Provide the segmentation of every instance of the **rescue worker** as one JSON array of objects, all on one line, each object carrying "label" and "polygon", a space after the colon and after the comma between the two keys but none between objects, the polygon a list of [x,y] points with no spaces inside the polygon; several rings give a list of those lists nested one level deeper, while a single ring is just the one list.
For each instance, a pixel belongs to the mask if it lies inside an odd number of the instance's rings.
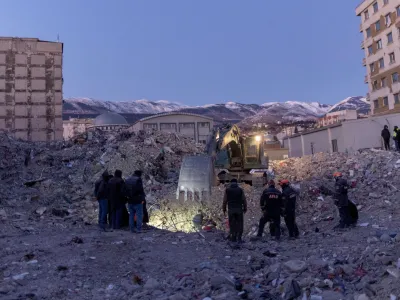
[{"label": "rescue worker", "polygon": [[393,135],[392,134],[393,138],[393,139],[395,143],[395,145],[396,151],[400,151],[399,139],[400,137],[398,130],[398,126],[394,126]]},{"label": "rescue worker", "polygon": [[349,210],[348,205],[349,207],[348,190],[349,186],[347,180],[343,178],[343,176],[341,172],[335,172],[333,175],[335,179],[335,195],[334,193],[335,201],[335,205],[338,207],[339,211],[340,219],[339,224],[334,228],[336,229],[340,228],[341,229],[346,227],[350,225],[351,221],[350,219]]},{"label": "rescue worker", "polygon": [[384,142],[385,151],[386,150],[390,150],[390,132],[387,125],[385,125],[384,128],[381,133],[381,136]]},{"label": "rescue worker", "polygon": [[228,217],[230,233],[230,241],[242,243],[242,238],[244,223],[244,215],[247,211],[247,203],[244,191],[238,185],[237,179],[232,179],[230,185],[226,188],[224,196],[222,208],[225,216],[228,206]]},{"label": "rescue worker", "polygon": [[260,200],[260,204],[263,214],[261,218],[259,223],[259,227],[257,237],[261,238],[266,223],[270,221],[270,234],[278,240],[280,239],[281,231],[280,225],[281,219],[280,219],[283,208],[282,195],[280,191],[275,188],[275,183],[272,179],[268,183],[268,188],[264,190],[261,196]]},{"label": "rescue worker", "polygon": [[99,207],[98,220],[99,227],[101,231],[106,231],[107,218],[108,210],[108,190],[109,174],[107,170],[103,172],[102,177],[98,180],[96,181],[95,186],[94,195],[96,198],[98,202]]},{"label": "rescue worker", "polygon": [[111,224],[113,229],[120,229],[122,222],[122,217],[125,200],[125,183],[122,177],[122,170],[115,170],[114,177],[109,180],[109,196],[111,215]]},{"label": "rescue worker", "polygon": [[136,170],[133,175],[126,180],[126,194],[128,199],[129,217],[129,224],[131,232],[134,233],[134,232],[141,233],[142,229],[143,219],[143,204],[145,200],[145,194],[141,177],[142,175],[142,171]]},{"label": "rescue worker", "polygon": [[297,238],[299,235],[299,230],[296,223],[295,210],[296,210],[297,194],[294,189],[290,185],[288,180],[284,179],[279,182],[279,184],[282,188],[282,199],[284,207],[284,211],[283,214],[286,225],[288,229],[290,238]]}]

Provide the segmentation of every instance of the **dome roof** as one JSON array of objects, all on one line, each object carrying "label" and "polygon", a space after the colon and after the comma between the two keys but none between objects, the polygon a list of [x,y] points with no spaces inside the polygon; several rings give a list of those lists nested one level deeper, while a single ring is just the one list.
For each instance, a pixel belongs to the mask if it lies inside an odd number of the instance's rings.
[{"label": "dome roof", "polygon": [[95,126],[112,125],[128,125],[128,124],[125,118],[122,116],[116,113],[110,112],[106,112],[108,113],[104,113],[96,117],[94,122],[95,124]]}]

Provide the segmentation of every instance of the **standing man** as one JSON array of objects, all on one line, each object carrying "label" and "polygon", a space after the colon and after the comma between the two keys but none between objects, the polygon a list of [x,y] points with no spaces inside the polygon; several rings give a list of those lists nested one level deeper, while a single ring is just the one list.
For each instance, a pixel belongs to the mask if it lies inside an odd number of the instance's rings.
[{"label": "standing man", "polygon": [[[142,229],[143,217],[143,203],[145,200],[145,196],[142,179],[141,180],[142,171],[136,170],[133,175],[126,180],[126,193],[128,198],[129,218],[129,223],[131,232],[133,233],[135,232],[140,233]],[[136,218],[136,227],[135,224],[135,216]]]},{"label": "standing man", "polygon": [[104,171],[101,178],[97,181],[96,180],[94,194],[98,202],[99,206],[98,223],[101,231],[106,231],[107,218],[108,210],[108,189],[109,175],[108,170]]},{"label": "standing man", "polygon": [[297,193],[292,189],[288,180],[284,179],[279,182],[279,183],[282,188],[282,197],[284,208],[284,219],[289,232],[289,238],[297,238],[299,235],[299,230],[297,226],[296,221],[295,213],[296,207]]},{"label": "standing man", "polygon": [[270,230],[271,236],[275,236],[276,240],[280,240],[281,231],[280,224],[281,220],[280,218],[283,207],[282,196],[281,192],[275,188],[275,183],[272,179],[268,183],[268,188],[264,190],[261,196],[260,200],[260,204],[263,214],[260,220],[258,232],[257,237],[261,238],[266,223],[270,221]]},{"label": "standing man", "polygon": [[384,128],[381,133],[381,136],[384,142],[385,151],[386,150],[390,150],[390,132],[387,125],[385,125]]},{"label": "standing man", "polygon": [[111,213],[111,221],[113,229],[120,229],[122,221],[122,217],[123,209],[125,201],[124,196],[125,198],[125,183],[122,177],[122,170],[116,170],[113,178],[109,182],[109,197]]},{"label": "standing man", "polygon": [[333,229],[342,229],[350,225],[351,221],[349,213],[349,209],[348,190],[349,186],[347,180],[343,178],[342,173],[340,172],[335,172],[333,175],[335,179],[335,192],[334,196],[335,198],[335,203],[339,210],[340,220],[338,225]]},{"label": "standing man", "polygon": [[242,243],[242,237],[244,225],[244,214],[247,210],[247,203],[244,192],[238,185],[237,179],[232,179],[230,186],[226,188],[223,201],[222,209],[225,216],[227,208],[228,206],[228,217],[230,232],[230,241]]},{"label": "standing man", "polygon": [[398,126],[394,126],[393,135],[392,134],[393,138],[393,139],[395,143],[395,145],[396,151],[400,151],[399,139],[400,137],[398,130]]}]

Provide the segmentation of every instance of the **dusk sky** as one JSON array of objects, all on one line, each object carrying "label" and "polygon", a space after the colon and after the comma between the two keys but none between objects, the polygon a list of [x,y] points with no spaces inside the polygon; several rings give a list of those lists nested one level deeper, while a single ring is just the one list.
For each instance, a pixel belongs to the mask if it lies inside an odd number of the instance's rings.
[{"label": "dusk sky", "polygon": [[192,105],[199,105],[232,101],[244,103],[260,103],[293,100],[333,104],[349,96],[366,95],[367,89],[364,80],[365,71],[362,65],[361,34],[359,30],[359,19],[354,13],[359,0],[295,0],[281,1],[259,0],[114,0],[13,0],[1,2],[0,36],[35,37],[45,40],[56,41],[58,34],[64,45],[64,97],[89,97],[105,100],[167,100]]}]

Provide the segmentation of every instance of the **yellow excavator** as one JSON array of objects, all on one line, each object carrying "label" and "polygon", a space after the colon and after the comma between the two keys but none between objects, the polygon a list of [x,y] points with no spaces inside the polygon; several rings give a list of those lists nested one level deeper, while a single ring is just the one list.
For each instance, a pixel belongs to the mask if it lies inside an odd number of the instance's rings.
[{"label": "yellow excavator", "polygon": [[179,198],[183,192],[185,200],[191,195],[200,199],[205,196],[209,197],[211,194],[212,186],[221,183],[227,182],[234,178],[238,179],[239,182],[245,182],[249,184],[253,184],[261,179],[268,170],[268,157],[264,156],[264,139],[263,135],[252,135],[248,136],[241,134],[239,128],[235,125],[229,125],[213,131],[206,145],[204,154],[195,156],[185,156],[182,161],[179,178],[177,192],[177,198]]}]

